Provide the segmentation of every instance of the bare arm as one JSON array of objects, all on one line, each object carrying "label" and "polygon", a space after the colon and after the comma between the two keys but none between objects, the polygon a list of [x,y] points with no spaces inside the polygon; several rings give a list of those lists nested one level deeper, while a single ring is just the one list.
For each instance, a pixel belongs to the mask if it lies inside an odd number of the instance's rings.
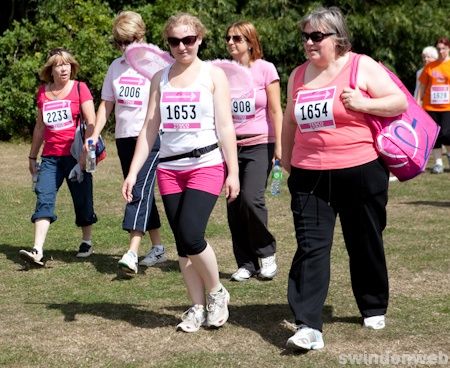
[{"label": "bare arm", "polygon": [[416,101],[420,106],[422,106],[422,102],[425,90],[425,85],[421,83],[420,82],[418,88],[417,92]]},{"label": "bare arm", "polygon": [[273,82],[266,87],[266,90],[268,102],[268,111],[271,122],[273,126],[275,137],[275,154],[274,152],[275,159],[281,159],[282,151],[281,136],[283,115],[281,106],[280,97],[280,83],[278,80]]},{"label": "bare arm", "polygon": [[36,160],[43,142],[43,139],[45,127],[42,116],[42,110],[38,108],[36,118],[36,123],[33,132],[32,142],[29,155],[29,170],[32,176],[36,171]]},{"label": "bare arm", "polygon": [[287,92],[287,102],[283,117],[282,128],[281,140],[282,144],[282,165],[286,171],[290,173],[291,169],[291,164],[290,164],[294,142],[295,133],[297,128],[297,124],[293,118],[293,114],[294,102],[292,96],[293,80],[297,67],[291,74],[288,81]]},{"label": "bare arm", "polygon": [[[386,117],[397,116],[406,110],[407,106],[407,102],[406,97],[390,77],[383,67],[370,57],[362,56],[359,63],[357,82],[357,87],[353,89],[349,87],[343,89],[341,96],[344,106],[352,110],[379,116]],[[367,91],[371,98],[366,98],[361,94],[361,89]]]},{"label": "bare arm", "polygon": [[157,137],[161,119],[160,114],[160,94],[159,87],[162,71],[159,71],[152,79],[149,99],[147,111],[143,127],[138,137],[132,163],[131,163],[128,175],[125,179],[122,188],[122,195],[129,203],[132,199],[132,190],[136,182],[137,174],[144,164],[152,148]]},{"label": "bare arm", "polygon": [[109,118],[111,113],[114,108],[114,102],[110,101],[102,100],[99,105],[96,116],[95,126],[91,136],[87,135],[86,136],[94,140],[94,143],[96,143]]},{"label": "bare arm", "polygon": [[228,81],[224,72],[217,67],[213,67],[211,73],[214,86],[213,96],[214,100],[215,120],[216,128],[227,167],[227,177],[225,183],[225,194],[229,202],[235,199],[239,193],[239,171],[237,157],[236,137],[231,114],[231,101]]}]

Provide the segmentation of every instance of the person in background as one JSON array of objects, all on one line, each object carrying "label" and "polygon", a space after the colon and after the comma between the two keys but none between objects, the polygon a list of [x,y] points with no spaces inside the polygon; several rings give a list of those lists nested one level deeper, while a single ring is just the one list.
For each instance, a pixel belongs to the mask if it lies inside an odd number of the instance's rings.
[{"label": "person in background", "polygon": [[[137,138],[143,126],[148,104],[150,88],[150,81],[133,69],[122,55],[113,61],[109,68],[102,87],[102,99],[98,108],[95,129],[91,138],[96,142],[113,110],[115,115],[115,134],[117,150],[124,178],[128,175],[129,170],[135,149]],[[149,267],[166,260],[165,250],[162,244],[159,229],[161,225],[158,210],[155,203],[154,192],[155,177],[159,154],[159,138],[157,138],[151,151],[138,175],[137,180],[133,193],[133,201],[126,205],[122,228],[130,233],[129,249],[118,262],[119,267],[125,272],[133,274],[138,273],[138,259],[139,247],[143,236],[147,230],[153,246],[144,258],[140,261],[139,265]],[[134,42],[144,42],[146,28],[141,16],[137,13],[132,11],[122,11],[116,17],[113,24],[113,35],[115,44],[123,53],[128,45]]]},{"label": "person in background", "polygon": [[186,332],[196,332],[203,325],[219,327],[227,322],[229,315],[228,306],[230,295],[220,281],[217,261],[214,250],[204,237],[208,220],[223,186],[229,201],[235,200],[239,192],[239,178],[235,135],[232,121],[230,95],[227,78],[222,69],[199,59],[198,51],[207,30],[198,18],[186,13],[180,13],[169,18],[164,27],[163,36],[169,45],[171,53],[175,60],[174,64],[156,73],[152,80],[149,105],[143,128],[139,136],[133,160],[121,191],[128,202],[133,200],[132,190],[136,182],[137,174],[144,163],[161,128],[160,162],[157,171],[158,184],[167,217],[175,238],[181,271],[192,305],[184,314],[177,328]]},{"label": "person in background", "polygon": [[[55,213],[56,195],[65,178],[72,198],[75,211],[75,224],[82,229],[82,237],[77,256],[82,258],[90,256],[93,251],[91,235],[92,225],[98,221],[93,206],[93,187],[92,174],[84,171],[81,180],[69,180],[70,173],[79,162],[81,169],[85,167],[86,150],[82,151],[78,161],[71,155],[71,147],[74,140],[81,109],[87,124],[86,134],[91,135],[95,122],[95,110],[92,95],[85,83],[75,80],[79,68],[79,64],[71,53],[63,48],[55,48],[50,51],[46,61],[40,73],[40,79],[44,82],[39,88],[37,94],[37,114],[29,157],[29,170],[31,175],[38,175],[35,191],[37,198],[35,211],[31,218],[35,228],[34,245],[30,251],[23,249],[19,251],[20,256],[28,261],[42,265],[44,244],[50,224],[58,219]],[[37,160],[42,144],[43,146],[39,171],[37,171]]]},{"label": "person in background", "polygon": [[430,173],[436,174],[440,174],[444,172],[444,166],[442,158],[442,146],[447,145],[447,157],[450,165],[450,153],[448,147],[450,144],[450,58],[449,54],[450,46],[449,38],[441,37],[437,40],[435,45],[439,55],[437,60],[431,62],[424,66],[424,68],[419,78],[420,84],[416,100],[441,128],[433,150],[433,155],[435,162]]},{"label": "person in background", "polygon": [[414,93],[414,98],[417,99],[420,83],[419,78],[425,66],[429,63],[436,60],[438,58],[438,54],[437,49],[433,46],[426,46],[422,51],[421,57],[422,59],[423,65],[416,73],[416,83]]},{"label": "person in background", "polygon": [[[233,99],[232,104],[232,112],[237,141],[239,170],[240,193],[235,201],[227,203],[228,221],[232,237],[234,254],[239,269],[231,275],[231,280],[238,281],[244,281],[255,275],[262,279],[271,279],[277,274],[277,266],[275,257],[276,249],[276,241],[268,228],[268,216],[265,200],[265,190],[274,159],[281,159],[281,136],[282,110],[280,100],[280,83],[277,71],[273,64],[262,59],[263,53],[258,33],[253,24],[245,21],[232,23],[227,29],[225,38],[228,51],[233,60],[250,69],[255,85],[254,94],[241,99]],[[240,107],[245,107],[244,111],[240,111]]]},{"label": "person in background", "polygon": [[[316,9],[302,19],[299,26],[307,61],[294,69],[289,78],[287,92],[287,104],[283,119],[282,142],[283,151],[282,160],[285,169],[289,172],[288,185],[291,195],[291,205],[298,248],[294,256],[289,274],[288,287],[288,301],[298,327],[296,333],[288,339],[286,346],[301,350],[319,349],[324,346],[322,331],[323,324],[322,313],[328,290],[330,277],[330,256],[334,230],[338,214],[349,259],[352,288],[365,328],[384,329],[389,294],[388,277],[382,235],[386,225],[386,207],[388,196],[388,171],[375,150],[373,134],[363,115],[367,113],[385,117],[396,116],[405,111],[407,107],[406,97],[380,65],[370,57],[364,55],[360,58],[355,90],[349,87],[352,62],[356,55],[352,53],[348,30],[342,12],[336,7]],[[363,96],[363,90],[370,98]]]}]

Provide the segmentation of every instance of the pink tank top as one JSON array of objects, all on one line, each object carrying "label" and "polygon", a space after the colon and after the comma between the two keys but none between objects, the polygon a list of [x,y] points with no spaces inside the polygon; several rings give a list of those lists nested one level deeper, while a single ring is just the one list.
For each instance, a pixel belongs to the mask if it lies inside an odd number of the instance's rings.
[{"label": "pink tank top", "polygon": [[354,54],[350,53],[349,60],[335,79],[319,88],[310,89],[304,86],[304,75],[309,62],[302,64],[298,69],[294,77],[293,91],[294,111],[294,118],[297,124],[291,161],[291,166],[313,170],[322,170],[347,168],[357,166],[375,160],[378,156],[374,144],[373,134],[362,113],[346,109],[341,102],[340,98],[343,88],[349,86],[351,63]]}]

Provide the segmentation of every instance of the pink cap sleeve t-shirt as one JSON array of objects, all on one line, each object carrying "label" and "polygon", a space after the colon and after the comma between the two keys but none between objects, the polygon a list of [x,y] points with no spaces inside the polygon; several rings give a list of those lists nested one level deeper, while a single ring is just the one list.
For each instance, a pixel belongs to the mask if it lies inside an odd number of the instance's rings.
[{"label": "pink cap sleeve t-shirt", "polygon": [[[60,98],[55,100],[47,97],[45,91],[45,85],[40,86],[37,93],[37,105],[42,114],[45,127],[44,134],[44,146],[42,156],[67,156],[71,155],[70,150],[74,137],[80,111],[80,104],[93,99],[92,95],[87,85],[83,82],[74,81],[72,88],[66,96],[60,96]],[[80,83],[80,94],[78,94],[78,83]]]},{"label": "pink cap sleeve t-shirt", "polygon": [[272,83],[280,79],[277,71],[274,65],[271,63],[262,59],[258,59],[251,65],[250,70],[255,84],[254,103],[255,109],[253,117],[243,122],[235,122],[234,126],[237,136],[244,136],[249,135],[253,137],[238,141],[239,146],[261,144],[275,141],[273,126],[268,113],[268,102],[266,88]]}]

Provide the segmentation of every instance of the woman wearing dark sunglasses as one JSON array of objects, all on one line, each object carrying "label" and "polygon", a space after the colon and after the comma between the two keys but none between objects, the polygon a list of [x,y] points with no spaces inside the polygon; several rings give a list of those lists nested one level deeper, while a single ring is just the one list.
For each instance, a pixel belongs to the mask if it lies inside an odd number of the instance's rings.
[{"label": "woman wearing dark sunglasses", "polygon": [[[294,69],[289,78],[287,93],[287,106],[284,114],[282,138],[283,150],[283,165],[290,174],[288,184],[292,198],[291,202],[298,249],[293,259],[288,282],[288,300],[298,328],[296,334],[287,340],[287,345],[295,349],[321,349],[324,345],[322,334],[322,311],[328,290],[330,275],[330,255],[334,229],[338,213],[350,262],[350,270],[353,292],[363,319],[363,326],[374,329],[384,328],[389,295],[387,270],[384,252],[382,233],[386,224],[386,209],[389,173],[378,157],[371,129],[364,117],[364,113],[382,116],[395,116],[406,110],[407,105],[406,98],[379,64],[369,57],[363,55],[360,60],[355,90],[349,87],[351,67],[355,54],[350,51],[351,47],[348,31],[341,11],[335,7],[317,9],[302,19],[299,25],[307,62]],[[363,90],[370,98],[363,97]]]},{"label": "woman wearing dark sunglasses", "polygon": [[175,60],[174,64],[155,74],[151,85],[149,105],[143,128],[139,136],[131,167],[122,189],[123,195],[128,201],[132,200],[132,189],[136,181],[136,177],[161,129],[160,162],[157,171],[158,185],[164,204],[167,217],[175,238],[180,267],[192,305],[184,314],[177,328],[186,332],[196,332],[203,325],[220,327],[227,321],[229,314],[228,310],[229,294],[220,282],[217,261],[214,251],[204,238],[207,222],[223,186],[229,201],[235,200],[239,192],[239,185],[236,143],[231,114],[230,92],[226,76],[222,69],[199,59],[197,53],[207,31],[198,18],[186,13],[182,13],[169,18],[165,26],[163,35]]},{"label": "woman wearing dark sunglasses", "polygon": [[233,60],[249,69],[254,82],[254,88],[251,95],[234,98],[232,102],[232,115],[237,138],[238,156],[241,191],[236,200],[228,204],[228,221],[232,237],[234,255],[239,269],[231,275],[231,280],[238,281],[244,281],[255,275],[262,279],[270,280],[277,274],[277,266],[275,258],[276,242],[268,227],[268,215],[265,203],[265,192],[268,176],[271,170],[274,159],[281,159],[281,136],[282,110],[280,100],[280,86],[279,77],[275,66],[271,63],[262,59],[263,55],[258,33],[251,22],[241,21],[232,24],[228,27],[225,39],[228,51]]},{"label": "woman wearing dark sunglasses", "polygon": [[[101,101],[98,108],[94,132],[91,138],[96,142],[114,109],[115,123],[115,141],[124,179],[127,176],[134,152],[138,135],[142,128],[148,103],[150,87],[150,81],[132,68],[122,54],[110,64],[102,86]],[[138,262],[139,248],[143,235],[148,231],[152,246],[144,258],[139,262],[141,266],[149,267],[166,260],[165,250],[162,244],[159,229],[161,225],[159,213],[154,198],[154,185],[159,152],[159,140],[157,140],[139,173],[134,190],[134,200],[126,205],[122,228],[129,233],[130,238],[128,251],[122,256],[118,263],[119,270],[129,275],[138,274]],[[121,11],[114,20],[112,32],[115,46],[123,53],[128,45],[134,42],[144,42],[146,29],[145,24],[140,14],[132,11]]]}]

